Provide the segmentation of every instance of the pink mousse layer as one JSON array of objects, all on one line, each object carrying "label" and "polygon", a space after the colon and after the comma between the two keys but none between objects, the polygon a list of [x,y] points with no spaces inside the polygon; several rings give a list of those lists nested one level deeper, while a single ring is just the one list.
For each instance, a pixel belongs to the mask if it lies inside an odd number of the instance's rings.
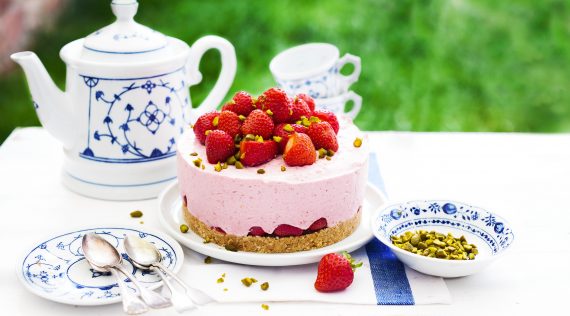
[{"label": "pink mousse layer", "polygon": [[[191,213],[203,222],[212,227],[219,227],[229,234],[245,237],[252,226],[261,226],[265,232],[272,233],[279,224],[287,224],[306,229],[315,221],[322,217],[327,218],[329,228],[353,217],[363,202],[366,185],[368,169],[369,145],[366,137],[348,118],[341,118],[338,136],[339,150],[331,160],[319,159],[313,165],[300,167],[288,167],[284,173],[279,169],[285,164],[281,156],[261,166],[239,169],[230,166],[220,172],[216,172],[213,166],[207,162],[205,148],[195,138],[192,130],[185,131],[178,143],[178,178],[182,197],[186,197],[187,204]],[[204,162],[207,169],[198,168],[192,163],[197,157],[189,155],[195,151]],[[356,137],[364,138],[361,148],[355,148],[352,143]],[[257,174],[258,168],[263,168],[266,174]]]}]

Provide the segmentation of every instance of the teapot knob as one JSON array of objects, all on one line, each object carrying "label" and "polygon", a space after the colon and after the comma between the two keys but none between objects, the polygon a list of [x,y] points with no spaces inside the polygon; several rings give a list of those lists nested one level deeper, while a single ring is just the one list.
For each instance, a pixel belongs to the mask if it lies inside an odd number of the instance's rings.
[{"label": "teapot knob", "polygon": [[137,0],[113,0],[111,3],[112,11],[117,18],[118,21],[129,21],[133,19],[137,12],[138,4]]}]

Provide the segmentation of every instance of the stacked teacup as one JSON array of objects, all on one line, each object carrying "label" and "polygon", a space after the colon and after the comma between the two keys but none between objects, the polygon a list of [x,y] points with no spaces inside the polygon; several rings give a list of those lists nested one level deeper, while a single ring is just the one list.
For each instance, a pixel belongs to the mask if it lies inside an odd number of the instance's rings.
[{"label": "stacked teacup", "polygon": [[[358,80],[361,70],[361,61],[359,57],[347,53],[341,59],[338,47],[327,43],[310,43],[287,49],[273,58],[270,64],[270,70],[279,86],[290,95],[304,93],[312,97],[315,101],[317,108],[325,109],[333,112],[338,115],[346,115],[354,119],[361,109],[362,97],[350,90],[350,86]],[[350,63],[354,65],[354,71],[349,75],[344,75],[339,72],[345,65]],[[346,111],[346,105],[350,102],[354,103],[350,111]]]}]

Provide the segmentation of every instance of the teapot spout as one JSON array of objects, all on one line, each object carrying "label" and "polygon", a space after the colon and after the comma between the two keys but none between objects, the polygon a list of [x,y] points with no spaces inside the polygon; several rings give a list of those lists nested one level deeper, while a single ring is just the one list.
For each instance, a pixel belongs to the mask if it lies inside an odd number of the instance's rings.
[{"label": "teapot spout", "polygon": [[32,97],[34,106],[41,123],[52,135],[62,142],[66,149],[72,148],[73,140],[72,114],[71,105],[65,93],[58,88],[53,81],[45,68],[35,53],[27,51],[12,54],[10,57],[23,68]]}]

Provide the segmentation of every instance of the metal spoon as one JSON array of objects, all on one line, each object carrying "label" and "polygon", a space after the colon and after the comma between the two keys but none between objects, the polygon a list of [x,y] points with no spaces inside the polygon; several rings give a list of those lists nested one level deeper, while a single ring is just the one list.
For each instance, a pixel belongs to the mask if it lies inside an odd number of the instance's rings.
[{"label": "metal spoon", "polygon": [[[203,305],[214,301],[211,297],[199,290],[190,287],[184,283],[181,279],[168,269],[161,263],[162,257],[159,251],[153,244],[142,239],[137,236],[126,236],[124,243],[126,251],[135,266],[144,269],[154,269],[161,277],[165,281],[165,285],[169,288],[172,294],[172,300],[176,309],[181,311],[193,307],[194,303],[199,305]],[[185,293],[183,293],[174,288],[164,273],[168,274],[174,280],[183,288]]]},{"label": "metal spoon", "polygon": [[140,283],[121,266],[122,259],[116,248],[104,239],[96,234],[92,233],[84,235],[82,242],[82,249],[87,260],[93,265],[98,268],[110,270],[116,270],[131,280],[139,292],[144,302],[151,308],[162,308],[171,306],[171,301],[155,292],[148,289]]},{"label": "metal spoon", "polygon": [[96,266],[87,260],[92,268],[96,271],[101,272],[110,272],[117,280],[121,295],[123,304],[123,308],[124,312],[130,315],[142,314],[148,311],[147,305],[134,293],[130,290],[123,279],[122,275],[120,274],[113,268],[105,269]]}]

